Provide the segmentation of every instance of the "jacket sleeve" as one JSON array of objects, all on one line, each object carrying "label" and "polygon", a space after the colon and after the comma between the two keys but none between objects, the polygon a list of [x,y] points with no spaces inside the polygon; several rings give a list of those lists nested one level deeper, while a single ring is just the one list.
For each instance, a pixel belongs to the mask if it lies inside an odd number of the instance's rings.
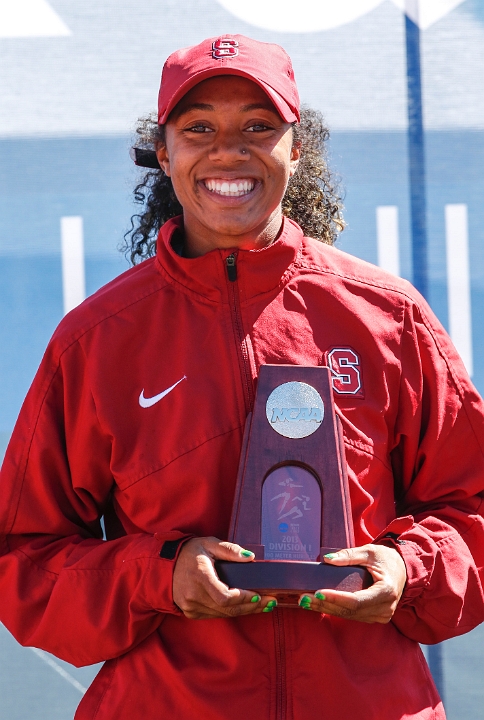
[{"label": "jacket sleeve", "polygon": [[394,533],[396,547],[407,564],[407,584],[392,622],[404,635],[419,642],[432,644],[469,631],[484,621],[484,518],[484,404],[472,385],[462,363],[449,338],[423,301],[420,309],[414,305],[409,305],[402,341],[402,379],[392,457],[398,513],[408,517],[395,520],[386,532]]},{"label": "jacket sleeve", "polygon": [[4,460],[0,477],[0,619],[21,644],[42,648],[77,666],[90,664],[119,656],[141,642],[160,625],[166,613],[180,614],[172,598],[172,579],[177,543],[169,543],[175,552],[160,552],[167,542],[183,539],[184,533],[171,530],[150,535],[139,533],[104,541],[100,520],[110,502],[113,480],[110,464],[111,438],[101,431],[80,351],[73,345],[67,352],[58,352],[55,340],[49,347],[23,406]]}]

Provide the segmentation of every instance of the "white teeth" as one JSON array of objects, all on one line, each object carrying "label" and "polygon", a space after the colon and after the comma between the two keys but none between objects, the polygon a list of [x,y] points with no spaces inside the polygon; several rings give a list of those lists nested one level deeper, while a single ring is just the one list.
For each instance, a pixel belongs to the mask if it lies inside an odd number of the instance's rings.
[{"label": "white teeth", "polygon": [[239,197],[249,193],[253,190],[255,184],[254,181],[248,180],[237,182],[220,181],[208,179],[203,182],[210,192],[214,192],[217,194],[225,196]]}]

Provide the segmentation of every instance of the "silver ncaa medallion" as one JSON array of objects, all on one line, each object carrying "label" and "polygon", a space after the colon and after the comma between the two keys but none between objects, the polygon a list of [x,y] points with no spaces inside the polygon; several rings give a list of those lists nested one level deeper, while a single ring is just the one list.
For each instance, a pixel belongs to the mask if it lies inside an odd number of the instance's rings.
[{"label": "silver ncaa medallion", "polygon": [[324,413],[324,403],[316,389],[306,383],[294,381],[282,384],[274,389],[268,398],[266,405],[266,415],[269,423],[273,429],[281,435],[290,438],[301,438],[309,436],[317,430],[323,421]]}]

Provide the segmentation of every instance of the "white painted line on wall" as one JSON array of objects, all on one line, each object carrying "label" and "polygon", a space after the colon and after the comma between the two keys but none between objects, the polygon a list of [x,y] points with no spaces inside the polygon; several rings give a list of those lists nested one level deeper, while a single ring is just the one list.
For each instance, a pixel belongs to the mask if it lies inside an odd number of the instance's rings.
[{"label": "white painted line on wall", "polygon": [[378,266],[398,276],[400,275],[399,246],[398,217],[398,208],[395,206],[378,206],[376,210],[377,242]]},{"label": "white painted line on wall", "polygon": [[62,271],[64,315],[82,302],[86,297],[85,284],[84,250],[83,235],[83,227],[82,216],[61,217],[61,237]]},{"label": "white painted line on wall", "polygon": [[464,2],[464,0],[391,0],[394,4],[405,12],[414,23],[418,24],[421,29],[426,29],[443,17],[450,13],[452,10]]},{"label": "white painted line on wall", "polygon": [[43,37],[70,36],[72,32],[46,0],[0,0],[0,38]]},{"label": "white painted line on wall", "polygon": [[81,684],[61,666],[49,655],[45,652],[39,649],[31,647],[30,649],[42,660],[74,687],[82,694],[83,694],[88,690]]},{"label": "white painted line on wall", "polygon": [[294,5],[293,0],[251,0],[218,0],[219,4],[226,10],[236,17],[253,25],[278,32],[315,32],[337,27],[357,19],[379,6],[385,0],[338,0],[297,0],[297,12],[294,12]]},{"label": "white painted line on wall", "polygon": [[473,375],[471,301],[468,234],[467,204],[450,204],[445,206],[446,249],[447,267],[448,301],[449,333],[470,375]]}]

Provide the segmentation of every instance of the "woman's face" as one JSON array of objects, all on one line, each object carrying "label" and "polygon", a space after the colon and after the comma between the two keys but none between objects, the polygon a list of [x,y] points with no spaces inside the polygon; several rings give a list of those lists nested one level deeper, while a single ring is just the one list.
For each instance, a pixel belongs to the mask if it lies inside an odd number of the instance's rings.
[{"label": "woman's face", "polygon": [[292,127],[282,119],[267,95],[257,84],[245,78],[234,76],[219,76],[201,82],[185,95],[171,114],[166,124],[166,144],[157,148],[158,159],[166,174],[171,177],[176,195],[183,208],[185,230],[186,254],[193,257],[203,254],[215,248],[237,248],[251,249],[263,247],[274,240],[280,229],[282,220],[281,203],[289,178],[295,172],[299,156],[299,149],[292,146]]}]

